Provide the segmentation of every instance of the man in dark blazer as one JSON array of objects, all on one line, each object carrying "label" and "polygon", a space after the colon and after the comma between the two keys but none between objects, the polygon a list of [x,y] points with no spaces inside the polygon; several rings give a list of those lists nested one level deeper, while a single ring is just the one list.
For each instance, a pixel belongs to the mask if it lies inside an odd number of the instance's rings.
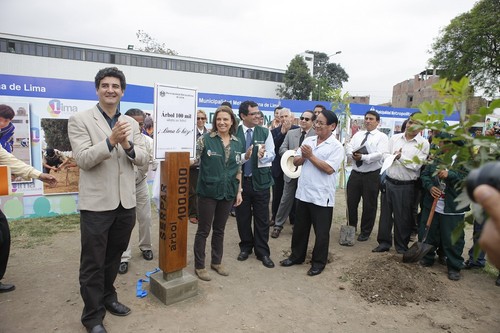
[{"label": "man in dark blazer", "polygon": [[[236,209],[236,217],[240,242],[240,253],[236,259],[240,261],[246,261],[254,249],[258,260],[262,261],[263,265],[268,268],[273,268],[274,264],[270,257],[270,250],[268,245],[269,235],[269,212],[270,188],[273,184],[270,167],[275,155],[274,143],[269,130],[258,125],[260,112],[257,104],[252,101],[244,101],[239,108],[239,115],[242,121],[237,131],[237,137],[244,144],[246,152],[241,155],[243,173],[242,188],[242,195],[243,201]],[[253,230],[252,227],[252,216],[253,218]]]},{"label": "man in dark blazer", "polygon": [[[284,185],[282,194],[275,220],[274,228],[271,234],[271,238],[278,238],[285,222],[288,216],[290,219],[290,223],[294,225],[295,215],[295,194],[297,187],[298,178],[293,179],[284,174],[283,175]],[[300,146],[305,138],[316,135],[315,130],[312,128],[317,116],[310,110],[303,112],[300,118],[299,127],[288,131],[278,153],[280,157],[288,150],[297,150]],[[277,156],[275,159],[281,160]]]},{"label": "man in dark blazer", "polygon": [[282,108],[279,112],[280,124],[281,125],[270,131],[273,137],[275,149],[275,157],[273,161],[271,170],[274,183],[272,190],[272,203],[271,210],[272,216],[270,222],[270,226],[274,226],[275,222],[276,216],[283,192],[284,184],[283,172],[280,165],[281,158],[280,157],[279,150],[284,141],[289,130],[298,128],[298,126],[294,125],[293,126],[294,116],[290,109],[286,108]]},{"label": "man in dark blazer", "polygon": [[120,113],[119,104],[126,87],[125,75],[115,67],[100,69],[95,78],[96,93],[100,102],[89,110],[76,113],[68,120],[68,133],[74,157],[80,170],[79,189],[79,202],[81,234],[80,283],[80,291],[84,304],[81,320],[89,333],[102,333],[107,331],[102,324],[106,311],[118,316],[127,316],[131,310],[118,301],[117,294],[113,284],[117,276],[122,252],[126,251],[135,220],[136,192],[134,165],[141,166],[149,162],[148,156],[138,123],[132,118]]}]

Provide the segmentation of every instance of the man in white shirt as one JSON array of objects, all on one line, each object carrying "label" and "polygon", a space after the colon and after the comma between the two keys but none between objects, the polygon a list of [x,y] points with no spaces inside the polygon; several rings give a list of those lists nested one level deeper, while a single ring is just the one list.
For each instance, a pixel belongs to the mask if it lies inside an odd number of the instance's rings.
[{"label": "man in white shirt", "polygon": [[343,146],[332,133],[338,124],[337,116],[329,110],[324,110],[318,116],[315,125],[316,136],[306,138],[298,150],[294,160],[296,166],[302,165],[301,177],[299,179],[296,194],[297,201],[296,220],[293,232],[291,247],[292,252],[288,258],[280,262],[281,266],[287,267],[305,262],[311,225],[314,229],[316,238],[311,259],[311,266],[306,275],[313,276],[320,274],[326,266],[328,257],[329,239],[335,200],[335,190],[338,171],[345,156]]},{"label": "man in white shirt", "polygon": [[[380,115],[375,111],[370,110],[366,112],[364,118],[365,130],[357,132],[346,146],[346,152],[348,160],[352,162],[352,170],[347,185],[347,201],[349,220],[349,225],[353,226],[357,228],[358,220],[358,206],[362,197],[363,201],[363,207],[361,221],[361,230],[358,237],[358,241],[367,241],[373,229],[377,211],[380,176],[380,170],[382,166],[384,154],[388,153],[388,139],[387,135],[377,129],[380,122]],[[365,145],[366,149],[361,153],[357,152],[358,148]]]},{"label": "man in white shirt", "polygon": [[[413,125],[417,122],[412,118],[415,113],[413,113],[408,121],[405,132],[392,136],[389,141],[389,154],[384,158],[388,158],[391,155],[395,155],[394,163],[386,170],[386,197],[384,210],[386,214],[381,213],[377,240],[379,244],[372,252],[384,252],[389,250],[392,245],[392,227],[394,224],[394,244],[397,252],[401,254],[405,253],[408,249],[408,245],[414,224],[413,210],[416,192],[415,186],[420,175],[420,170],[429,153],[429,142],[420,135],[419,131],[414,129]],[[414,161],[416,156],[420,162]]]}]

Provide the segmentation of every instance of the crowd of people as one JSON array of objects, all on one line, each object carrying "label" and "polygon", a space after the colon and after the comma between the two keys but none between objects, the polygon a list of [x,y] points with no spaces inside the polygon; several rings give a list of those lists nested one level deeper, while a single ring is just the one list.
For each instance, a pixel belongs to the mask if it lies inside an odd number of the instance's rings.
[{"label": "crowd of people", "polygon": [[[380,115],[375,111],[366,111],[363,129],[357,127],[350,141],[343,145],[334,134],[340,123],[335,113],[320,105],[305,111],[296,120],[291,109],[277,107],[268,128],[263,125],[263,115],[256,102],[248,100],[239,105],[237,118],[230,103],[225,102],[215,110],[209,131],[206,127],[208,116],[203,110],[197,110],[196,127],[196,155],[190,164],[189,222],[198,225],[194,241],[194,269],[199,279],[210,282],[211,278],[205,264],[207,239],[211,233],[210,269],[224,277],[231,273],[223,263],[224,236],[226,223],[234,208],[240,241],[237,261],[245,261],[254,253],[266,268],[274,268],[268,238],[278,238],[288,219],[292,225],[291,254],[279,264],[284,267],[301,264],[305,261],[312,227],[315,236],[308,276],[322,274],[327,264],[338,174],[346,159],[353,167],[347,185],[347,216],[350,226],[358,229],[358,207],[361,200],[363,205],[357,240],[361,242],[368,240],[374,228],[380,193],[380,219],[378,226],[376,253],[389,251],[393,245],[398,254],[404,254],[408,251],[413,232],[422,240],[426,221],[431,214],[433,220],[426,242],[434,247],[419,263],[425,267],[433,265],[436,257],[435,250],[439,250],[448,268],[448,279],[459,280],[461,268],[484,267],[484,257],[471,256],[465,263],[462,255],[465,237],[462,231],[457,242],[451,242],[451,233],[464,219],[465,208],[457,208],[455,199],[461,192],[455,185],[464,179],[466,172],[451,165],[442,170],[440,157],[452,139],[444,134],[436,134],[440,145],[428,163],[430,144],[415,126],[418,121],[411,115],[403,125],[402,132],[389,137],[377,129],[380,123]],[[152,138],[154,125],[141,109],[130,109],[123,115],[118,107],[126,88],[125,75],[116,67],[101,69],[94,78],[98,102],[94,107],[71,116],[68,123],[68,134],[76,163],[80,169],[79,202],[81,232],[80,291],[84,304],[81,321],[89,333],[107,332],[102,323],[106,312],[119,316],[130,315],[131,309],[119,302],[114,283],[118,273],[125,274],[128,270],[131,250],[129,240],[137,219],[139,226],[139,248],[145,261],[154,258],[151,237],[151,210],[147,185],[147,171],[154,168]],[[474,197],[491,216],[479,241],[492,263],[500,268],[500,192],[484,184],[475,189]],[[25,165],[0,147],[0,163],[10,165],[13,173],[54,184],[55,178],[48,173],[63,164],[64,160],[55,161],[55,151],[47,149],[44,159],[45,174]],[[0,213],[0,280],[5,272],[10,245],[9,229],[4,215]],[[293,160],[293,172],[284,172],[281,159],[286,157]],[[0,292],[12,291],[15,286],[0,283]],[[8,110],[0,118],[10,118]]]}]

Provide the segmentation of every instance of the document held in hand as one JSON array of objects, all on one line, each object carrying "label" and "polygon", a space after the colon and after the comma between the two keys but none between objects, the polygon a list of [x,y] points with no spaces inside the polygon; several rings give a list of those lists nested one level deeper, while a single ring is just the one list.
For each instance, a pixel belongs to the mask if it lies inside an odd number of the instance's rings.
[{"label": "document held in hand", "polygon": [[353,149],[353,154],[356,153],[363,154],[367,154],[369,153],[365,143],[359,147],[355,149]]}]

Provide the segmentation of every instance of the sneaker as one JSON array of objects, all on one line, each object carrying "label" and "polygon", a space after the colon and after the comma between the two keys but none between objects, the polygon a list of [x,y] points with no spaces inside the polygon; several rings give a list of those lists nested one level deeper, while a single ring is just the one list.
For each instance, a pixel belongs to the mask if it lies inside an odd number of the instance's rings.
[{"label": "sneaker", "polygon": [[195,271],[196,275],[202,280],[205,281],[209,281],[212,279],[205,268],[202,269],[195,269]]},{"label": "sneaker", "polygon": [[194,217],[190,217],[189,219],[189,223],[190,222],[194,224],[197,224],[198,222],[198,218]]},{"label": "sneaker", "polygon": [[219,274],[223,276],[228,276],[229,274],[229,273],[226,269],[222,264],[211,264],[211,268],[217,272]]},{"label": "sneaker", "polygon": [[128,262],[121,262],[119,268],[118,273],[121,274],[126,274],[128,271]]},{"label": "sneaker", "polygon": [[453,281],[457,281],[461,279],[460,273],[461,272],[456,270],[450,269],[448,271],[448,278]]},{"label": "sneaker", "polygon": [[274,228],[271,234],[271,237],[274,238],[278,238],[280,234],[281,230],[282,229]]}]

